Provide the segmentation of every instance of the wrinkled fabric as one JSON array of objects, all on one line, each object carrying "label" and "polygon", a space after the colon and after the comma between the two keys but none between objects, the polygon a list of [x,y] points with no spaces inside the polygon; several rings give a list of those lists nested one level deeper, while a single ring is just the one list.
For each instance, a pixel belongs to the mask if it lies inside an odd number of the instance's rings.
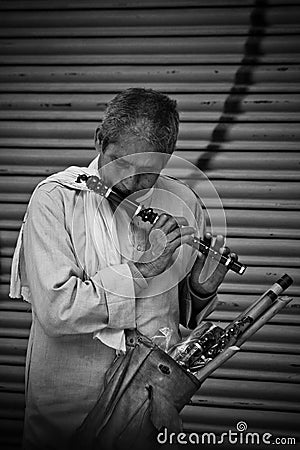
[{"label": "wrinkled fabric", "polygon": [[[68,188],[80,191],[83,198],[83,204],[84,224],[86,232],[86,238],[84,256],[82,261],[84,270],[87,274],[96,272],[98,267],[112,266],[116,266],[121,263],[119,244],[112,212],[107,199],[88,190],[85,184],[76,181],[79,174],[84,174],[90,176],[98,176],[98,157],[92,161],[88,168],[72,166],[61,172],[52,175],[39,183],[35,190],[33,195],[41,186],[53,182]],[[22,286],[19,267],[23,240],[23,234],[24,226],[27,220],[28,212],[26,212],[18,238],[12,264],[10,288],[10,297],[17,298],[23,296],[24,300],[30,302],[31,293],[28,286]],[[107,327],[98,331],[94,336],[101,340],[103,343],[117,350],[121,350],[125,351],[125,337],[124,330],[115,330]]]}]

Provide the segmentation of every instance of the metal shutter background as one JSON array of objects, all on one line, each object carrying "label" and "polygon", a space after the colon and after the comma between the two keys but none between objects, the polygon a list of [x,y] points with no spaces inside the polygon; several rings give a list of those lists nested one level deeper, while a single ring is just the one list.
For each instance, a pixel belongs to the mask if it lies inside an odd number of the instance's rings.
[{"label": "metal shutter background", "polygon": [[[235,0],[122,0],[49,2],[0,0],[1,73],[0,116],[1,173],[0,214],[1,249],[0,321],[0,448],[15,448],[20,444],[24,409],[24,367],[30,316],[27,303],[7,299],[11,259],[21,221],[31,192],[41,178],[72,164],[86,164],[93,156],[93,133],[108,100],[119,90],[133,86],[151,87],[168,93],[178,100],[181,122],[177,154],[193,162],[209,176],[219,193],[227,215],[229,244],[249,266],[242,278],[230,272],[222,286],[218,308],[211,318],[225,322],[231,320],[285,271],[296,280],[288,292],[294,301],[250,340],[239,353],[210,377],[182,414],[187,431],[222,433],[235,428],[237,421],[248,423],[248,431],[269,432],[279,436],[296,436],[299,424],[299,349],[299,206],[299,105],[300,101],[299,62],[300,3],[292,0]],[[184,180],[190,174],[174,166],[174,174]],[[197,189],[202,187],[192,180]]]}]

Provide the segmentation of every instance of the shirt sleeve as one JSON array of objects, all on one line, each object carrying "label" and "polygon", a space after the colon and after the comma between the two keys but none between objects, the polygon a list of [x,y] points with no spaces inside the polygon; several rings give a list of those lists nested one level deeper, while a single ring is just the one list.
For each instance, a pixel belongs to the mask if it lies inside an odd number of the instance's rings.
[{"label": "shirt sleeve", "polygon": [[189,285],[189,275],[180,283],[179,290],[179,294],[181,306],[180,309],[180,322],[185,328],[193,329],[215,309],[218,299],[217,293],[203,299],[193,292]]},{"label": "shirt sleeve", "polygon": [[31,294],[32,307],[39,321],[47,334],[54,337],[69,334],[77,334],[92,333],[106,327],[120,329],[135,328],[135,297],[136,293],[131,270],[127,263],[106,267],[85,280],[83,269],[78,261],[72,243],[72,239],[65,226],[64,206],[63,199],[58,196],[54,197],[42,189],[38,189],[32,198],[26,223],[24,227],[23,244],[24,264],[27,280]]}]

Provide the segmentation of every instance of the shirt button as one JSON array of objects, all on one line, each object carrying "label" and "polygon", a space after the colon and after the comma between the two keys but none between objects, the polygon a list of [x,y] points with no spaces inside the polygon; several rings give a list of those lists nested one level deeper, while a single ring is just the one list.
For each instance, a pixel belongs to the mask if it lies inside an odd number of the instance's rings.
[{"label": "shirt button", "polygon": [[137,245],[137,250],[140,251],[141,251],[141,247],[142,248],[140,244]]}]

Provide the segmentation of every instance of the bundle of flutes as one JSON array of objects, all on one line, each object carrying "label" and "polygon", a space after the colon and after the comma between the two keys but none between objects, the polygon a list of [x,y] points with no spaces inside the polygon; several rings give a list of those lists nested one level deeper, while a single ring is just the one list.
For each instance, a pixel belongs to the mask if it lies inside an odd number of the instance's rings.
[{"label": "bundle of flutes", "polygon": [[203,381],[214,371],[238,351],[240,350],[240,346],[268,321],[293,299],[287,296],[279,297],[280,294],[292,284],[293,280],[289,275],[285,274],[267,290],[263,294],[258,300],[251,305],[227,326],[223,328],[210,322],[201,323],[188,337],[171,348],[168,353],[175,361],[185,369],[195,375],[199,381]]}]

